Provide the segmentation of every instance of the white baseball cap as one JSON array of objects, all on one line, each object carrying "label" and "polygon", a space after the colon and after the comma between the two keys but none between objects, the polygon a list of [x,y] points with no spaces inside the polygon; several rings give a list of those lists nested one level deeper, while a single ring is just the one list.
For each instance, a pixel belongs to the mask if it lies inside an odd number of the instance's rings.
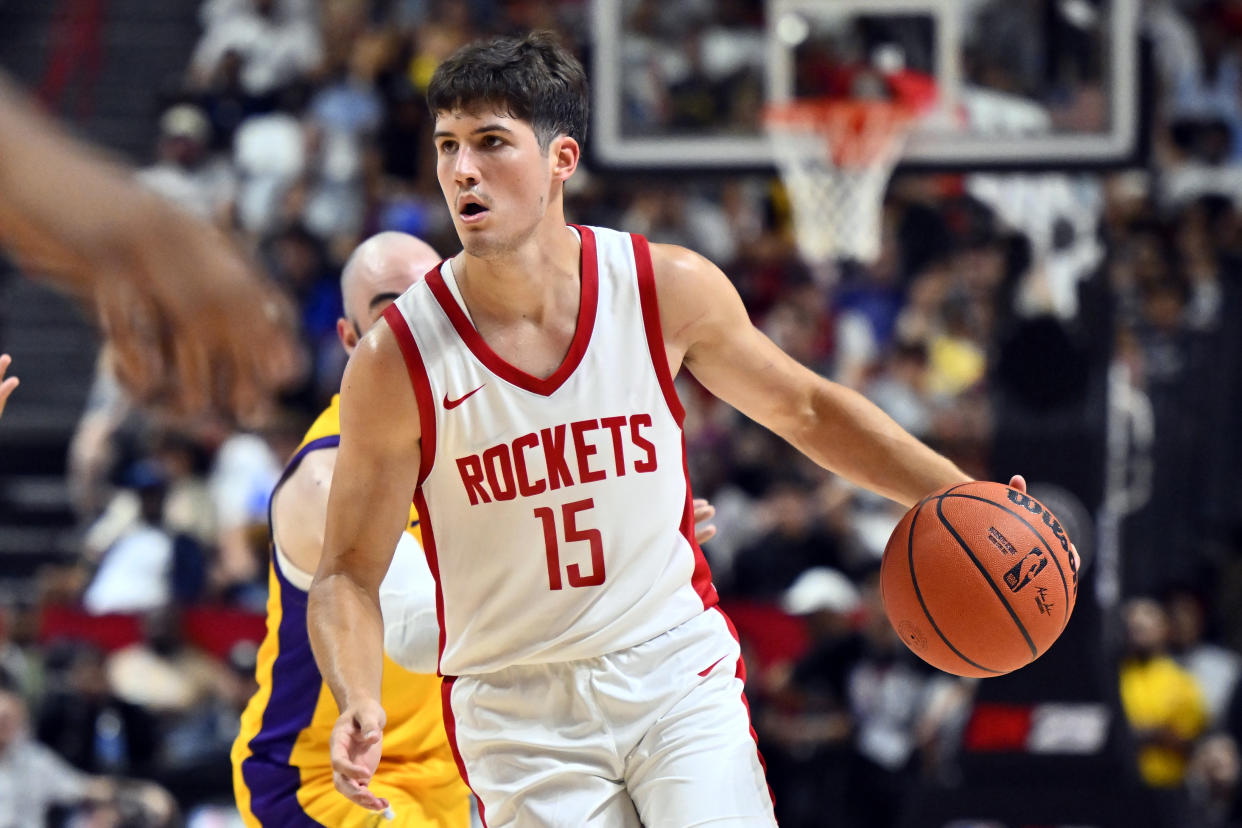
[{"label": "white baseball cap", "polygon": [[849,578],[837,570],[829,567],[814,567],[803,572],[785,592],[781,601],[784,611],[794,615],[804,615],[820,611],[828,611],[841,614],[849,614],[860,606],[860,592]]}]

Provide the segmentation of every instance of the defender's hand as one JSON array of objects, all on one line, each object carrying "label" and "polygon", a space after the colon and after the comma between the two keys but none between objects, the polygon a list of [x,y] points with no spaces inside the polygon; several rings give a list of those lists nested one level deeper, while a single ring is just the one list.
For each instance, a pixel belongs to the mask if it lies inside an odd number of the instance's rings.
[{"label": "defender's hand", "polygon": [[715,515],[716,509],[708,500],[696,497],[693,501],[693,515],[695,523],[695,538],[697,543],[701,545],[716,535],[717,527],[708,523]]},{"label": "defender's hand", "polygon": [[8,398],[14,389],[18,386],[19,382],[18,377],[10,377],[6,380],[4,376],[11,362],[11,357],[7,354],[0,354],[0,416],[2,416]]},{"label": "defender's hand", "polygon": [[346,709],[337,720],[332,732],[330,750],[334,784],[337,790],[356,804],[373,811],[383,811],[389,807],[389,802],[371,792],[369,786],[381,756],[383,728],[386,722],[386,715],[379,703],[368,701]]}]

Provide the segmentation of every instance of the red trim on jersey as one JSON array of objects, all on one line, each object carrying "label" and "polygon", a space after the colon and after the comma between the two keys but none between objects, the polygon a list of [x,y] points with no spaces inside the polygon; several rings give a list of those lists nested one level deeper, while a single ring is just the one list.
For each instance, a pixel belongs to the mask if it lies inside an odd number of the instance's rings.
[{"label": "red trim on jersey", "polygon": [[579,310],[575,333],[568,351],[559,367],[547,378],[539,378],[515,367],[496,354],[478,332],[457,302],[438,269],[428,275],[427,280],[433,294],[451,322],[458,335],[478,360],[495,375],[518,387],[543,396],[551,396],[573,373],[582,360],[590,341],[596,318],[598,299],[598,270],[595,238],[590,228],[570,224],[579,232],[581,239],[581,281]]},{"label": "red trim on jersey", "polygon": [[440,664],[446,644],[444,601],[438,562],[438,553],[435,538],[435,533],[421,484],[415,490],[413,501],[420,518],[420,532],[423,550],[435,585],[436,611],[439,628],[437,663],[437,672],[443,675],[440,671]]},{"label": "red trim on jersey", "polygon": [[679,426],[684,423],[685,411],[679,399],[669,367],[661,325],[653,266],[647,240],[638,234],[631,234],[632,243],[636,267],[641,309],[650,357],[670,412]]},{"label": "red trim on jersey", "polygon": [[423,494],[422,485],[430,473],[436,453],[436,416],[435,403],[425,365],[406,319],[394,301],[382,314],[392,330],[403,356],[415,394],[421,426],[419,475],[413,501],[420,519],[421,544],[436,586],[436,608],[439,630],[437,669],[446,644],[444,607],[432,521]]},{"label": "red trim on jersey", "polygon": [[[743,684],[741,699],[747,713],[750,734],[756,745],[756,752],[760,765],[764,772],[766,781],[766,763],[758,746],[758,739],[757,734],[750,719],[750,708],[745,692],[746,670],[743,657],[739,654],[735,670],[735,677],[741,680]],[[740,641],[737,631],[728,615],[718,606],[714,609],[720,613],[726,624],[729,632],[740,647]],[[775,797],[770,785],[768,785],[769,794],[775,806]]]},{"label": "red trim on jersey", "polygon": [[[457,677],[444,677],[441,685],[443,717],[447,738],[461,778],[473,792],[457,741],[455,719],[451,702],[451,692]],[[478,804],[480,821],[487,828],[484,802],[475,792]]]},{"label": "red trim on jersey", "polygon": [[693,513],[693,502],[684,432],[682,438],[682,462],[686,485],[686,497],[680,529],[681,533],[693,550],[694,558],[694,568],[692,574],[692,586],[701,599],[705,610],[715,607],[719,604],[718,594],[714,587],[709,564],[695,537],[695,523]]},{"label": "red trim on jersey", "polygon": [[[387,307],[382,315],[393,332],[404,359],[415,395],[421,427],[420,450],[420,463],[418,485],[422,484],[431,471],[436,449],[436,422],[434,401],[426,368],[407,322],[395,302]],[[420,509],[419,514],[424,517],[428,514]]]}]

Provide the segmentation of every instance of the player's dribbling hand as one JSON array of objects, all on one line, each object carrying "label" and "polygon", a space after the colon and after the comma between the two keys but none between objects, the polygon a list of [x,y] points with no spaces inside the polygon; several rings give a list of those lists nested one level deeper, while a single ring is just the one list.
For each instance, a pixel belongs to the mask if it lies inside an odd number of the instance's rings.
[{"label": "player's dribbling hand", "polygon": [[706,523],[714,517],[716,509],[708,500],[696,497],[693,501],[693,516],[695,524],[695,538],[697,543],[701,545],[716,535],[718,529],[713,525]]},{"label": "player's dribbling hand", "polygon": [[[1009,486],[1023,493],[1027,493],[1027,485],[1025,479],[1022,475],[1014,475],[1009,482]],[[1077,572],[1081,565],[1081,559],[1074,544],[1071,541],[1069,551],[1073,559],[1073,571]]]},{"label": "player's dribbling hand", "polygon": [[373,811],[382,811],[390,807],[387,800],[374,794],[369,787],[381,756],[383,728],[386,722],[386,714],[378,703],[369,701],[347,708],[337,720],[331,736],[330,751],[334,783],[337,790],[356,804]]},{"label": "player's dribbling hand", "polygon": [[2,416],[8,398],[12,392],[18,385],[19,381],[17,377],[10,377],[5,380],[5,374],[11,362],[11,358],[7,353],[0,355],[0,416]]}]

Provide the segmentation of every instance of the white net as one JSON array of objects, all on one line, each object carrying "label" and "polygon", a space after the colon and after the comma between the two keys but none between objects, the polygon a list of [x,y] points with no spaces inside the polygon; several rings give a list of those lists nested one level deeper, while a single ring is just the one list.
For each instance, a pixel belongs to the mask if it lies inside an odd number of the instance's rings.
[{"label": "white net", "polygon": [[836,258],[852,258],[868,262],[878,259],[880,249],[883,194],[912,124],[908,110],[885,102],[857,102],[806,101],[770,108],[765,117],[765,126],[783,183],[790,198],[799,253],[810,264],[821,264]]}]

